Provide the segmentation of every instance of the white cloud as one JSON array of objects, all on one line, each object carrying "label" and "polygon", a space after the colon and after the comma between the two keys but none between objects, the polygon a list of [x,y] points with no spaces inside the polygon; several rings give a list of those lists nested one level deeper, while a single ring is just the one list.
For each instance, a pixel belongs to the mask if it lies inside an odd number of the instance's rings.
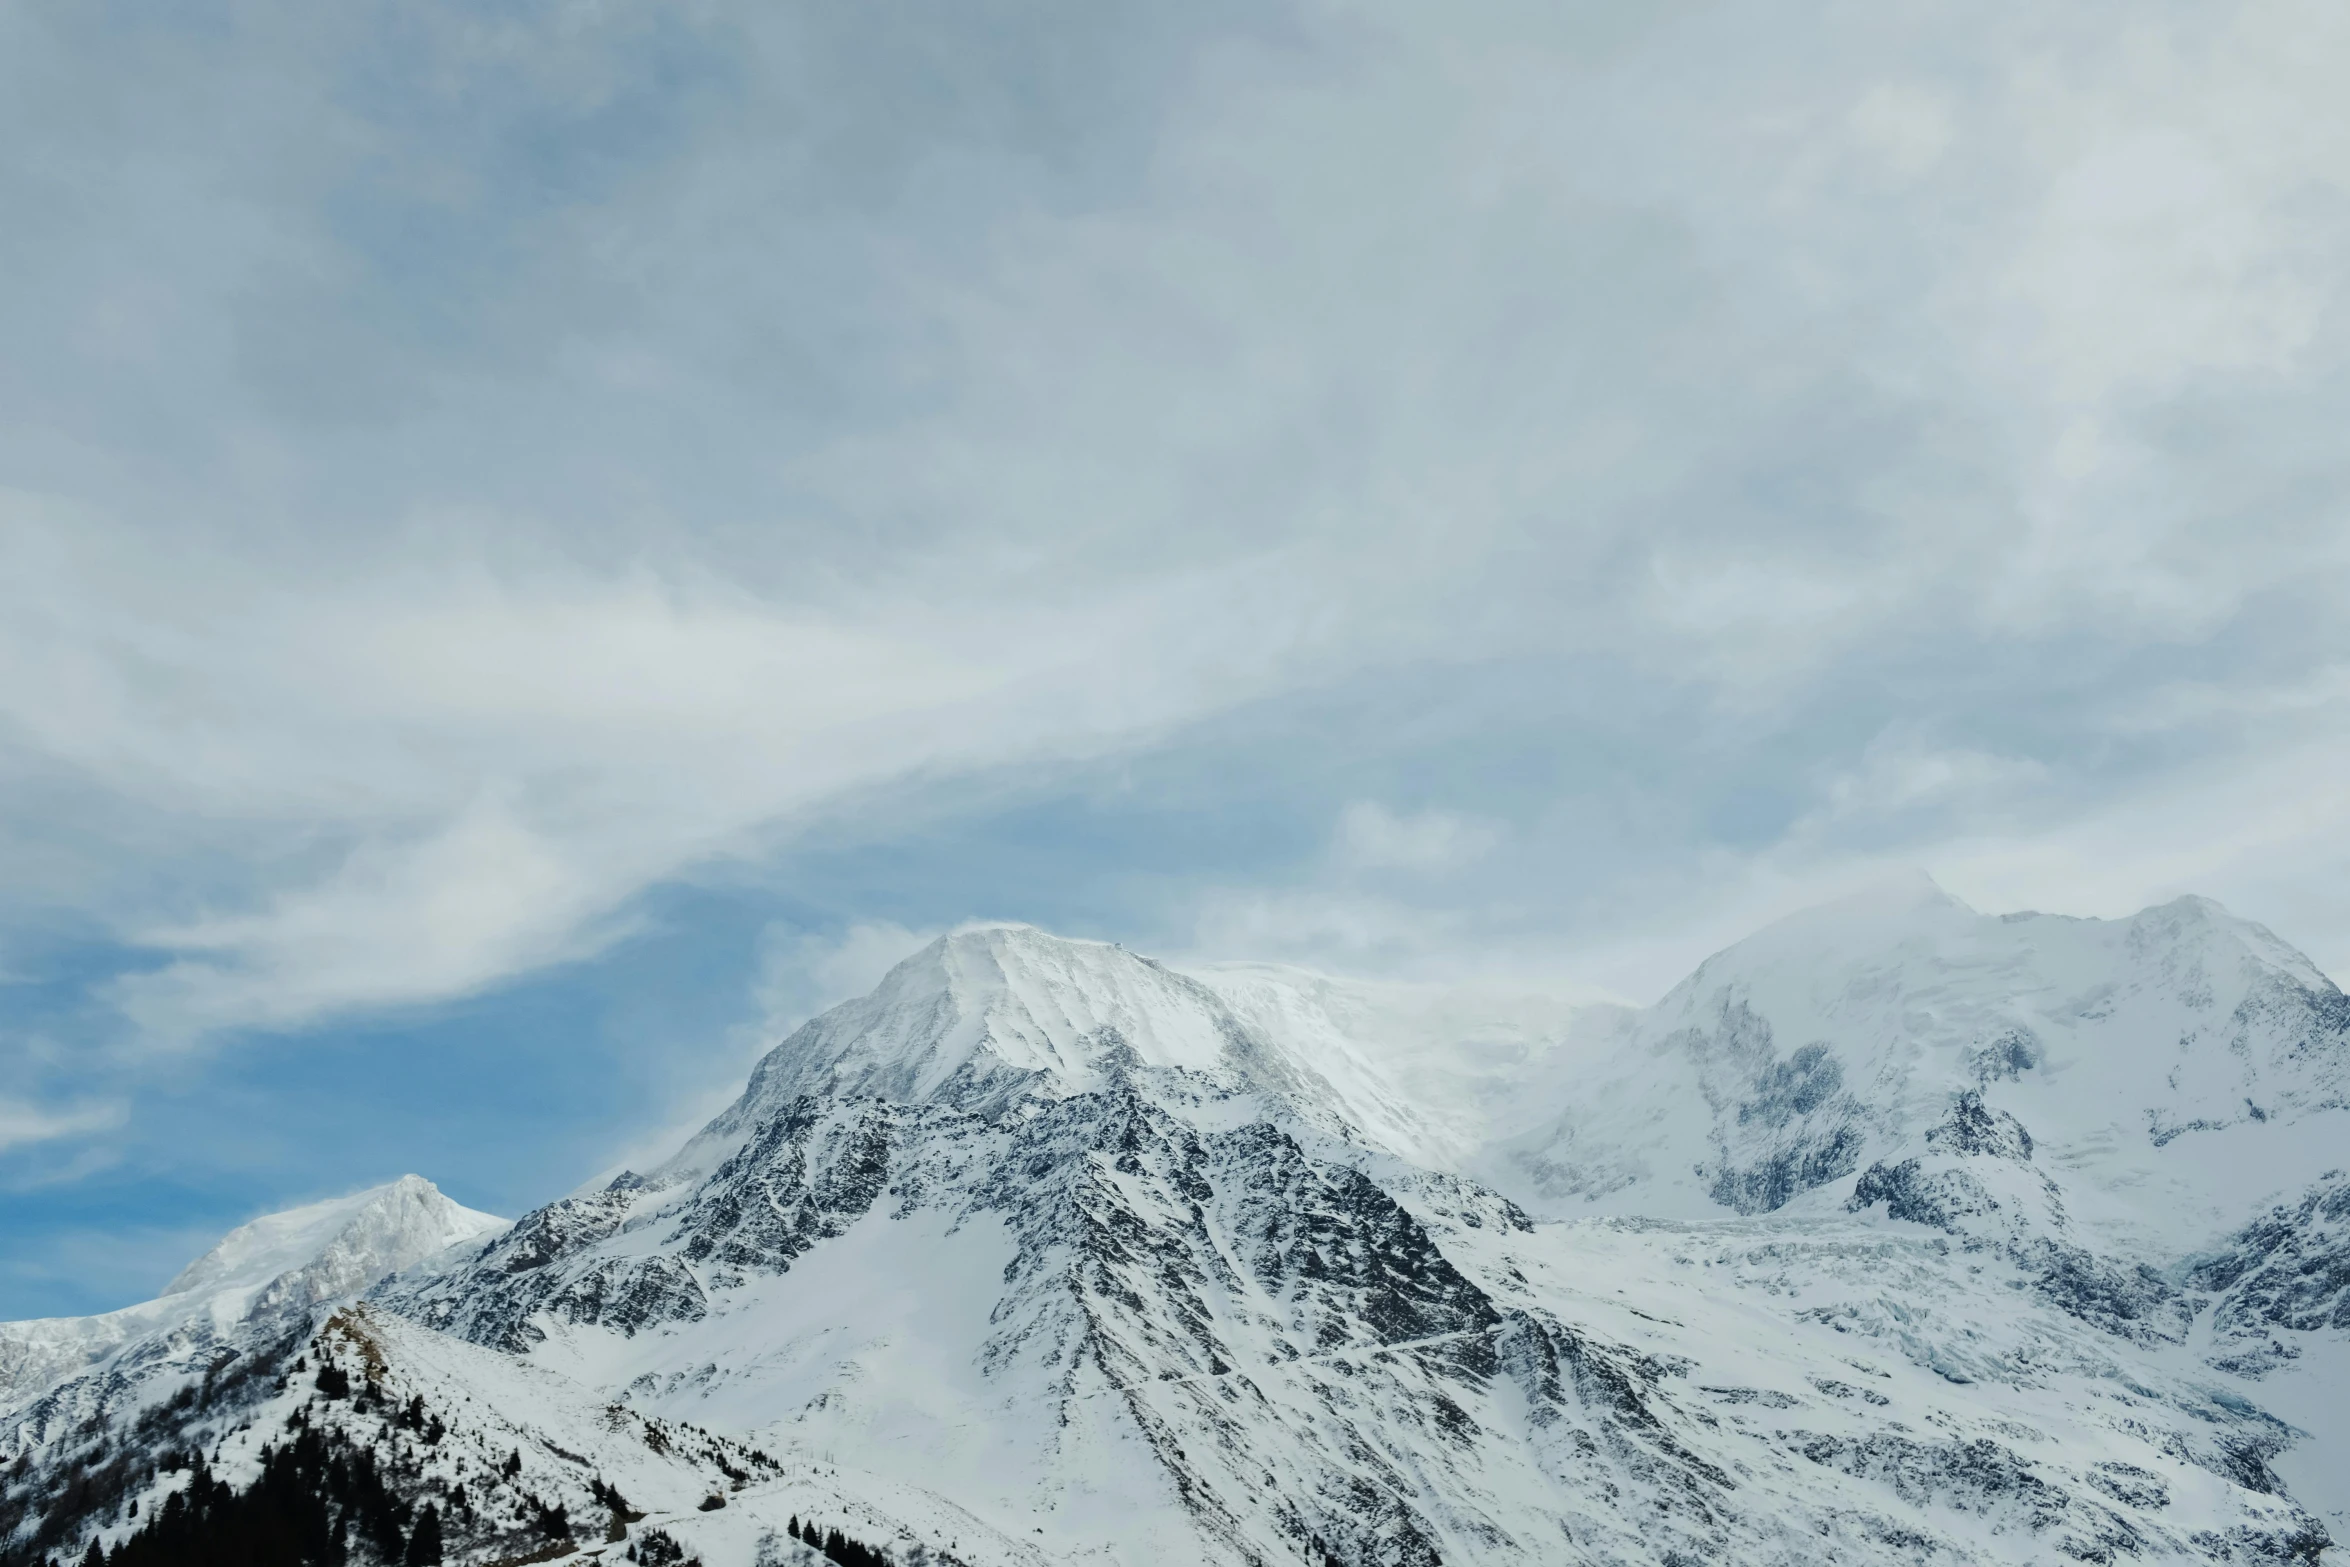
[{"label": "white cloud", "polygon": [[463,994],[522,970],[593,951],[612,931],[595,923],[610,912],[617,889],[597,877],[600,868],[520,823],[509,807],[478,800],[420,843],[364,842],[325,877],[281,892],[259,912],[221,915],[135,933],[140,944],[183,955],[166,966],[115,982],[114,999],[153,1043],[180,1044],[223,1026],[284,1027],[347,1008]]},{"label": "white cloud", "polygon": [[2026,799],[2049,781],[2048,766],[2031,758],[2002,756],[1971,748],[1935,746],[1914,730],[1898,728],[1884,732],[1871,742],[1855,766],[1835,772],[1825,781],[1821,809],[1790,830],[1797,838],[1856,820],[1879,819],[1930,808],[1976,812]]},{"label": "white cloud", "polygon": [[937,931],[917,932],[891,921],[859,921],[834,934],[801,932],[778,924],[761,938],[759,971],[753,992],[762,1009],[758,1032],[770,1045],[799,1023],[839,1003],[868,994],[890,970],[939,935]]},{"label": "white cloud", "polygon": [[2350,126],[2334,90],[2334,71],[2350,46],[2350,32],[2322,7],[2253,3],[2214,15],[2215,25],[2191,28],[2150,23],[2130,28],[2101,55],[2026,78],[2019,106],[2036,147],[2041,181],[2000,286],[2033,313],[2028,328],[2037,344],[2016,368],[2033,376],[2040,394],[2061,404],[2095,405],[2120,396],[2170,389],[2197,372],[2284,372],[2311,346],[2325,298],[2340,288],[2327,258],[2342,236],[2311,202],[2350,193]]},{"label": "white cloud", "polygon": [[[0,617],[0,723],[127,810],[169,817],[185,848],[258,842],[259,885],[221,888],[216,906],[173,917],[123,911],[124,935],[173,961],[117,983],[114,998],[154,1042],[183,1043],[220,1029],[293,1027],[348,1009],[461,995],[527,969],[592,952],[622,928],[612,922],[632,894],[705,858],[755,850],[761,832],[870,786],[923,772],[1075,757],[1131,744],[1284,677],[1293,642],[1278,589],[1233,584],[1218,574],[1169,574],[1078,605],[1004,596],[962,606],[868,601],[854,620],[823,606],[757,600],[701,579],[669,583],[638,570],[602,580],[563,573],[507,584],[458,563],[347,583],[287,580],[262,563],[183,556],[135,560],[127,538],[92,524],[67,532],[20,510],[3,534],[15,570],[1,591],[23,614]],[[1261,607],[1253,632],[1194,639],[1188,624],[1239,599]]]},{"label": "white cloud", "polygon": [[2300,948],[2337,981],[2350,981],[2350,907],[2339,894],[2350,875],[2350,738],[2336,722],[2300,744],[2269,749],[2256,767],[2212,764],[2111,799],[2035,831],[1958,837],[1934,847],[1932,864],[1951,891],[1981,906],[2117,916],[2189,893],[2213,897],[2245,917],[2257,919]]},{"label": "white cloud", "polygon": [[128,1113],[122,1104],[109,1102],[86,1102],[60,1107],[44,1106],[13,1097],[0,1096],[0,1150],[78,1137],[120,1126]]},{"label": "white cloud", "polygon": [[940,932],[918,932],[889,921],[859,921],[837,932],[811,932],[781,921],[761,931],[750,992],[751,1015],[730,1031],[721,1049],[694,1048],[686,1052],[670,1075],[671,1096],[652,1126],[636,1128],[606,1165],[579,1189],[600,1188],[625,1169],[644,1169],[668,1157],[739,1095],[751,1066],[805,1021],[839,1003],[869,993],[892,967],[918,950]]},{"label": "white cloud", "polygon": [[1906,83],[1879,83],[1862,95],[1848,113],[1848,125],[1857,141],[1899,179],[1914,179],[1931,169],[1949,148],[1955,133],[1953,108],[1947,96],[1934,89]]},{"label": "white cloud", "polygon": [[1198,902],[1191,934],[1192,950],[1200,959],[1286,961],[1338,973],[1408,974],[1417,977],[1451,973],[1460,959],[1457,938],[1467,922],[1457,913],[1386,897],[1307,887],[1283,890],[1232,887],[1212,889]]},{"label": "white cloud", "polygon": [[1497,825],[1435,808],[1400,816],[1377,802],[1359,801],[1346,806],[1339,815],[1333,847],[1339,863],[1366,871],[1392,869],[1439,873],[1469,864],[1491,852],[1502,837]]}]

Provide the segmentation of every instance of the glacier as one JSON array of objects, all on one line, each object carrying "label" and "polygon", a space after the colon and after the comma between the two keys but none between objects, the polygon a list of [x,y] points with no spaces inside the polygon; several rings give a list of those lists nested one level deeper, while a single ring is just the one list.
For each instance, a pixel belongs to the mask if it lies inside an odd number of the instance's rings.
[{"label": "glacier", "polygon": [[714,1567],[820,1560],[789,1528],[814,1519],[912,1564],[1143,1564],[2320,1562],[2350,1514],[2350,1000],[2268,930],[2190,897],[2119,920],[1977,913],[1920,878],[1791,917],[1714,956],[1654,1005],[1349,980],[1254,962],[1185,968],[1015,924],[954,931],[773,1047],[735,1101],[664,1161],[504,1223],[457,1207],[419,1179],[247,1225],[147,1304],[98,1318],[0,1325],[0,1563],[69,1560],[130,1538],[195,1479],[248,1486],[296,1440],[367,1454],[413,1519],[431,1505],[451,1562],[652,1559],[675,1548]]}]

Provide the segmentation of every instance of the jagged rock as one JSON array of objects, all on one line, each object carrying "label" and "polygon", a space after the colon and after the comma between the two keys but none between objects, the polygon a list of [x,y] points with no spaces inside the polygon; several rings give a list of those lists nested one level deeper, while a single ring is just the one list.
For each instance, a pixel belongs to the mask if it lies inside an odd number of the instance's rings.
[{"label": "jagged rock", "polygon": [[2014,1116],[1987,1107],[1980,1092],[1971,1090],[1960,1095],[1945,1121],[1925,1134],[1928,1146],[1940,1152],[2027,1161],[2033,1157],[2033,1142],[2027,1129]]},{"label": "jagged rock", "polygon": [[2212,1315],[2216,1339],[2222,1348],[2213,1363],[2233,1373],[2257,1379],[2289,1366],[2303,1354],[2298,1340],[2309,1335],[2350,1332],[2350,1175],[2331,1170],[2296,1201],[2275,1206],[2235,1234],[2215,1253],[2196,1259],[2186,1271],[2188,1284],[2219,1296]]}]

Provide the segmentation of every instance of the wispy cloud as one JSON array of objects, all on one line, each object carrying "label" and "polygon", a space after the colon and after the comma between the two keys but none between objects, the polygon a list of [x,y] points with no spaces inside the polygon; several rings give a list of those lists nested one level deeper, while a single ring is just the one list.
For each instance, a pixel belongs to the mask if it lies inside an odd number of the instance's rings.
[{"label": "wispy cloud", "polygon": [[0,1096],[0,1151],[27,1145],[76,1138],[122,1125],[126,1113],[123,1104],[108,1102],[83,1102],[60,1106],[44,1106],[13,1097]]},{"label": "wispy cloud", "polygon": [[1444,871],[1474,862],[1493,850],[1503,836],[1497,825],[1436,808],[1400,816],[1377,802],[1360,801],[1349,804],[1339,815],[1333,850],[1343,866],[1372,870]]},{"label": "wispy cloud", "polygon": [[753,1028],[764,1045],[772,1045],[794,1026],[836,1004],[868,993],[890,970],[939,935],[938,931],[915,931],[891,921],[858,921],[835,933],[812,932],[773,926],[761,937],[759,970],[753,988],[761,1013]]},{"label": "wispy cloud", "polygon": [[1183,623],[1234,599],[1229,582],[1175,574],[1076,606],[1011,596],[926,614],[910,601],[871,605],[854,621],[825,607],[753,600],[713,584],[683,588],[635,571],[616,581],[493,583],[461,569],[398,585],[269,582],[256,567],[234,573],[231,625],[217,595],[173,600],[163,581],[196,575],[157,561],[130,578],[145,606],[107,602],[125,584],[90,561],[95,551],[26,523],[18,532],[14,596],[29,610],[0,635],[0,706],[53,762],[72,767],[133,816],[166,817],[190,849],[252,847],[259,880],[209,890],[221,906],[125,926],[125,938],[173,960],[113,986],[124,1012],[157,1042],[184,1041],[221,1028],[295,1026],[354,1007],[438,999],[601,946],[630,895],[702,858],[755,849],[754,833],[866,786],[934,768],[972,769],[1125,746],[1283,676],[1284,609],[1264,592],[1258,635],[1185,647]]}]

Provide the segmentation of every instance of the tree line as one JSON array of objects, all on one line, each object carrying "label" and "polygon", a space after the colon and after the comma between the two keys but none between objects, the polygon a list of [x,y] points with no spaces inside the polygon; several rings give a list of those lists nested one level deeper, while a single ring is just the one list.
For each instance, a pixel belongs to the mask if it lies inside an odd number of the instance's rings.
[{"label": "tree line", "polygon": [[189,1483],[173,1491],[142,1525],[109,1550],[94,1538],[75,1567],[344,1567],[357,1557],[409,1567],[439,1567],[443,1560],[442,1519],[434,1503],[413,1510],[388,1488],[372,1453],[306,1427],[287,1445],[265,1449],[259,1479],[241,1492],[214,1476],[199,1453],[189,1464]]}]

